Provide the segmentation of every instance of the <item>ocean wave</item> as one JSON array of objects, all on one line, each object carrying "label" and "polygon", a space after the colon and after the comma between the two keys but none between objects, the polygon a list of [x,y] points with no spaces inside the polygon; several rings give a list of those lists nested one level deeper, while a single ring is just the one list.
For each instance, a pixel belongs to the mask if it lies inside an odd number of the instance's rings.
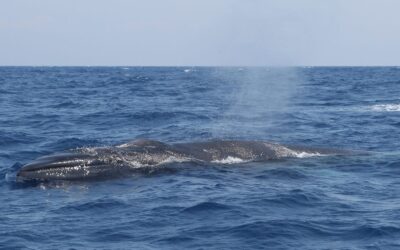
[{"label": "ocean wave", "polygon": [[305,191],[304,190],[294,189],[289,192],[285,193],[279,194],[274,195],[267,198],[259,199],[246,203],[256,207],[270,207],[268,208],[277,207],[291,208],[300,207],[314,207],[321,206],[324,202],[325,195],[321,193],[317,193]]},{"label": "ocean wave", "polygon": [[258,221],[246,223],[232,227],[225,232],[232,235],[237,237],[246,238],[253,238],[265,237],[265,235],[275,238],[290,238],[299,240],[300,239],[308,236],[309,237],[316,236],[314,237],[330,236],[335,235],[328,230],[318,227],[313,224],[309,222],[306,222],[294,220],[272,220],[270,221]]},{"label": "ocean wave", "polygon": [[10,147],[11,145],[18,144],[22,144],[27,142],[25,141],[36,142],[42,140],[43,138],[26,133],[21,132],[17,132],[11,131],[12,132],[6,131],[0,131],[0,147],[3,146]]},{"label": "ocean wave", "polygon": [[276,154],[278,159],[283,158],[306,158],[319,156],[323,156],[326,155],[316,151],[315,152],[311,151],[309,152],[302,150],[297,150],[291,149],[287,147],[279,145],[275,145],[268,143],[264,143],[268,146],[272,147],[274,150]]},{"label": "ocean wave", "polygon": [[80,106],[81,105],[72,101],[63,101],[65,102],[61,102],[56,104],[52,104],[48,106],[48,107],[56,109],[61,108],[79,108]]},{"label": "ocean wave", "polygon": [[374,111],[387,112],[399,112],[400,110],[400,104],[378,104],[370,106],[370,110]]},{"label": "ocean wave", "polygon": [[72,211],[82,211],[80,212],[86,211],[90,212],[102,210],[106,212],[111,210],[109,209],[116,209],[127,206],[129,204],[127,204],[121,200],[113,198],[101,198],[99,199],[87,202],[75,204],[69,204],[61,207],[53,211],[55,213],[59,213],[63,214]]},{"label": "ocean wave", "polygon": [[198,212],[208,212],[218,210],[228,210],[232,208],[230,206],[214,202],[202,202],[186,208],[181,212],[197,213]]},{"label": "ocean wave", "polygon": [[387,225],[381,225],[377,226],[371,225],[362,225],[355,227],[348,231],[347,233],[343,234],[344,237],[350,239],[365,239],[378,238],[387,237],[394,236],[392,237],[399,235],[400,231],[400,228],[395,226]]},{"label": "ocean wave", "polygon": [[306,158],[320,156],[324,156],[323,154],[319,153],[302,152],[301,152],[293,152],[293,156],[296,158]]},{"label": "ocean wave", "polygon": [[197,239],[192,237],[183,236],[175,235],[177,236],[172,236],[163,238],[157,241],[162,242],[167,242],[173,244],[185,242],[189,242],[194,241]]},{"label": "ocean wave", "polygon": [[307,222],[294,220],[286,221],[288,220],[274,220],[272,221],[258,221],[235,226],[228,230],[229,233],[243,237],[253,237],[262,236],[266,234],[277,237],[289,237],[295,239],[300,239],[305,237],[312,238],[323,238],[327,237],[340,239],[355,240],[361,240],[386,237],[394,237],[399,234],[400,228],[393,226],[352,225],[347,223],[335,224],[335,222],[327,221],[311,221]]},{"label": "ocean wave", "polygon": [[293,180],[306,179],[308,176],[299,169],[288,168],[286,167],[284,168],[274,168],[268,169],[262,172],[262,174],[256,176],[256,178],[261,179],[275,179],[277,178],[282,179]]}]

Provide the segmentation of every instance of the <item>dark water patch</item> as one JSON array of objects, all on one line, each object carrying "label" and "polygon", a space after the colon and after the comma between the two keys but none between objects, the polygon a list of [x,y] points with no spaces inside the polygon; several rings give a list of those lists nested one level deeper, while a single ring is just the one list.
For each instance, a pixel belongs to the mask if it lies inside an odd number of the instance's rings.
[{"label": "dark water patch", "polygon": [[270,238],[286,238],[294,240],[298,240],[302,237],[311,237],[315,236],[319,237],[328,236],[334,234],[333,232],[323,230],[307,222],[283,220],[285,221],[275,220],[277,221],[257,221],[236,226],[230,228],[223,233],[227,233],[236,237],[251,239]]},{"label": "dark water patch", "polygon": [[400,173],[400,161],[398,161],[395,159],[393,159],[393,160],[385,162],[380,162],[382,163],[378,165],[377,168],[379,168],[379,171],[375,171],[374,176],[378,177],[382,177],[390,179],[395,176],[398,176]]},{"label": "dark water patch", "polygon": [[134,241],[136,237],[130,233],[124,232],[115,232],[114,230],[106,229],[102,229],[104,230],[99,230],[94,233],[93,236],[93,241],[97,242],[99,241],[107,243],[108,242],[113,242],[130,241]]},{"label": "dark water patch", "polygon": [[22,249],[32,249],[31,247],[32,243],[31,245],[29,242],[25,244],[21,242],[21,241],[19,238],[15,237],[8,237],[4,239],[6,240],[0,240],[0,248],[5,249],[13,249],[17,250]]},{"label": "dark water patch", "polygon": [[92,96],[96,96],[99,92],[99,91],[93,88],[91,89],[81,89],[76,91],[78,95],[82,97],[83,98],[87,98]]},{"label": "dark water patch", "polygon": [[29,120],[50,120],[54,121],[60,117],[60,115],[56,114],[47,114],[37,113],[35,114],[30,114],[25,116],[24,119]]},{"label": "dark water patch", "polygon": [[34,136],[34,135],[21,132],[12,132],[0,131],[0,147],[9,147],[15,145],[22,144],[26,144],[27,142],[32,143],[37,142],[44,139],[43,137]]},{"label": "dark water patch", "polygon": [[400,161],[396,161],[388,163],[385,167],[391,169],[395,169],[400,171]]},{"label": "dark water patch", "polygon": [[173,213],[177,213],[183,210],[184,212],[185,208],[182,206],[172,206],[163,205],[159,206],[154,208],[153,207],[151,211],[155,213],[169,214]]},{"label": "dark water patch", "polygon": [[246,204],[257,207],[276,207],[295,208],[295,207],[302,208],[300,207],[306,208],[317,207],[327,205],[325,200],[327,197],[321,194],[307,192],[297,189],[288,192],[284,192],[271,196],[261,199],[252,201]]},{"label": "dark water patch", "polygon": [[273,179],[280,178],[278,179],[298,180],[302,180],[308,178],[306,174],[304,173],[299,169],[290,168],[282,166],[283,167],[278,168],[268,169],[264,171],[259,175],[255,176],[255,178],[262,179]]},{"label": "dark water patch", "polygon": [[393,122],[395,123],[391,123],[391,125],[397,128],[399,128],[400,126],[400,122]]},{"label": "dark water patch", "polygon": [[233,208],[230,206],[214,202],[204,202],[188,207],[182,210],[183,213],[211,213],[215,211],[222,210],[229,210]]},{"label": "dark water patch", "polygon": [[47,240],[40,237],[40,233],[29,230],[21,230],[9,229],[9,231],[6,231],[0,232],[0,238],[4,238],[3,239],[7,238],[11,238],[18,241],[18,240],[22,240],[22,242],[35,242],[37,243],[42,241],[42,243],[46,243]]},{"label": "dark water patch", "polygon": [[376,166],[366,163],[354,163],[352,164],[347,164],[339,165],[334,167],[335,169],[344,172],[363,172],[374,171],[376,170]]},{"label": "dark water patch", "polygon": [[53,211],[53,213],[61,214],[66,213],[70,213],[74,211],[86,212],[97,213],[111,213],[117,209],[126,208],[127,204],[124,202],[120,200],[112,198],[101,198],[103,199],[98,199],[96,200],[78,204],[69,204]]},{"label": "dark water patch", "polygon": [[377,226],[367,225],[363,225],[357,227],[350,230],[345,234],[343,236],[348,239],[355,240],[368,240],[380,238],[388,238],[386,237],[394,238],[398,238],[400,234],[400,229],[399,227],[391,226]]},{"label": "dark water patch", "polygon": [[10,95],[17,94],[19,93],[15,91],[1,90],[0,89],[0,94],[3,95]]},{"label": "dark water patch", "polygon": [[48,107],[56,109],[63,108],[77,108],[81,106],[81,105],[72,101],[65,101],[57,104],[55,104],[48,106]]},{"label": "dark water patch", "polygon": [[177,245],[184,243],[192,242],[196,240],[196,238],[184,236],[173,236],[169,237],[166,237],[159,240],[157,241],[162,242],[164,242],[170,244],[179,244]]},{"label": "dark water patch", "polygon": [[287,239],[292,240],[301,240],[301,238],[316,239],[320,240],[325,239],[336,240],[341,238],[348,241],[360,241],[365,240],[370,241],[381,238],[396,238],[399,233],[399,228],[387,226],[375,227],[366,225],[360,226],[357,225],[353,226],[348,223],[334,223],[331,225],[324,222],[307,222],[292,220],[275,220],[273,221],[258,221],[233,227],[226,231],[226,233],[231,234],[237,237],[250,238],[258,239],[263,237]]},{"label": "dark water patch", "polygon": [[[54,125],[60,122],[61,116],[60,114],[42,114],[38,113],[31,115],[27,115],[16,121],[17,123],[15,124],[20,125],[27,125],[31,128],[37,129],[41,129],[46,131],[54,127]],[[26,122],[29,121],[29,123]]]}]

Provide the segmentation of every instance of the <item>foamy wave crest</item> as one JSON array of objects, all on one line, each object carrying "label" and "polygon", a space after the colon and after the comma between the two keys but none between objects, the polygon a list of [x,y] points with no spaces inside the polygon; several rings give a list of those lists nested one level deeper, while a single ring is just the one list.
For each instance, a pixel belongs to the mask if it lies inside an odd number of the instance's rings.
[{"label": "foamy wave crest", "polygon": [[266,143],[269,147],[273,148],[278,159],[279,158],[306,158],[320,156],[324,156],[324,154],[322,154],[319,152],[315,152],[297,151],[284,146],[279,145],[275,145]]},{"label": "foamy wave crest", "polygon": [[393,112],[399,112],[400,110],[400,104],[378,104],[370,107],[371,110],[376,111]]},{"label": "foamy wave crest", "polygon": [[246,161],[240,158],[236,157],[229,156],[225,158],[220,160],[216,160],[212,161],[213,163],[226,164],[234,164],[246,162]]},{"label": "foamy wave crest", "polygon": [[307,158],[311,157],[324,156],[323,154],[318,153],[302,152],[297,152],[293,151],[293,157],[298,158]]}]

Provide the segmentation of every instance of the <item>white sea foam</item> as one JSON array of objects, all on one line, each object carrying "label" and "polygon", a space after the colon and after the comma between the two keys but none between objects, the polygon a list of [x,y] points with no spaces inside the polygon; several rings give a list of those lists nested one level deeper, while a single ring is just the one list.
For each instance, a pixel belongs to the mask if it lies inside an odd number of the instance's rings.
[{"label": "white sea foam", "polygon": [[265,143],[265,146],[266,145],[275,151],[277,157],[280,158],[304,158],[320,156],[324,156],[324,155],[318,152],[311,152],[299,151],[293,150],[287,147],[281,145],[268,143]]},{"label": "white sea foam", "polygon": [[323,156],[324,155],[317,152],[313,152],[297,151],[289,149],[288,149],[283,152],[282,151],[277,154],[277,155],[281,157],[278,158],[287,158],[285,157],[294,158],[306,158],[319,156]]},{"label": "white sea foam", "polygon": [[375,105],[372,105],[370,108],[370,110],[384,112],[399,112],[400,110],[400,104],[379,104]]},{"label": "white sea foam", "polygon": [[293,153],[294,157],[299,158],[306,158],[319,156],[323,156],[325,155],[315,152],[317,153],[301,152],[297,152],[293,151]]},{"label": "white sea foam", "polygon": [[185,69],[184,72],[187,73],[191,72],[193,70],[189,69]]},{"label": "white sea foam", "polygon": [[225,158],[220,160],[216,160],[212,161],[213,163],[226,164],[234,164],[246,162],[246,161],[240,158],[236,157],[229,156]]}]

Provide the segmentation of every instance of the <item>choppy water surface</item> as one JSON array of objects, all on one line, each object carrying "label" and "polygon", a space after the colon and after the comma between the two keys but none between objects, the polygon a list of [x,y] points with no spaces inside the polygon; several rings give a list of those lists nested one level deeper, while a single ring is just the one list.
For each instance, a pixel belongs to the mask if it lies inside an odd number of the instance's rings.
[{"label": "choppy water surface", "polygon": [[[91,249],[343,249],[400,249],[400,68],[194,68],[88,67],[1,67],[0,75],[0,248],[11,249]],[[150,138],[170,143],[208,140],[214,138],[261,140],[303,145],[362,150],[369,151],[370,155],[311,157],[261,163],[215,164],[210,165],[189,163],[176,164],[163,171],[148,172],[123,179],[93,182],[59,183],[33,185],[22,185],[14,181],[15,170],[38,157],[71,148],[94,146],[114,145],[136,138]]]}]

